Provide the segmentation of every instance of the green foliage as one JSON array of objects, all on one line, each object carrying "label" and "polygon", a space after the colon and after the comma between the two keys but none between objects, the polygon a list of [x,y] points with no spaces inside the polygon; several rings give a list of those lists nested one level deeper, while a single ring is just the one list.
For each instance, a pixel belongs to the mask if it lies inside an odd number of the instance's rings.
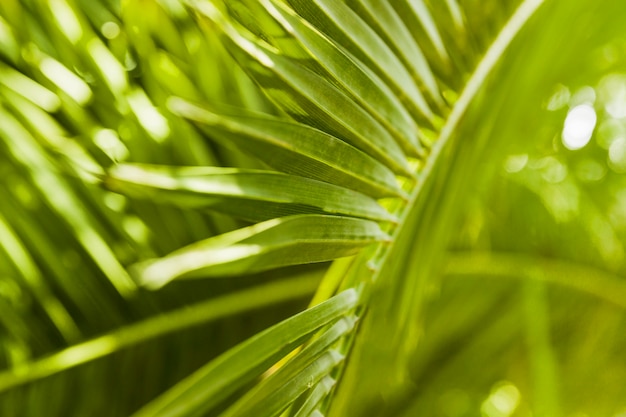
[{"label": "green foliage", "polygon": [[625,317],[626,167],[626,35],[623,31],[626,3],[583,0],[429,1],[305,0],[3,0],[0,4],[0,298],[0,416],[442,416],[618,416],[626,412]]}]

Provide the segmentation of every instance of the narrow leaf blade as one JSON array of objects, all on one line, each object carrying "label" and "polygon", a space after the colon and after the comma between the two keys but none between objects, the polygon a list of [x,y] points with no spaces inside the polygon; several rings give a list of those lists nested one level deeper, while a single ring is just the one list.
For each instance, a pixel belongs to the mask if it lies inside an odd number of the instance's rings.
[{"label": "narrow leaf blade", "polygon": [[339,85],[349,93],[382,124],[393,133],[405,151],[415,154],[420,147],[417,137],[416,125],[411,116],[397,97],[375,73],[365,70],[363,65],[294,12],[283,3],[273,0],[273,6],[267,5],[270,12],[284,25],[285,29],[295,36],[323,68],[331,74]]},{"label": "narrow leaf blade", "polygon": [[320,377],[319,369],[310,366],[328,353],[334,343],[343,336],[352,331],[356,322],[356,316],[342,318],[307,346],[280,369],[257,385],[223,413],[222,417],[251,416],[273,415],[281,411],[293,402],[299,395],[316,384]]},{"label": "narrow leaf blade", "polygon": [[132,269],[136,280],[147,287],[158,288],[174,279],[181,278],[200,278],[237,276],[292,265],[320,262],[353,255],[373,242],[389,241],[389,236],[382,231],[377,223],[371,221],[337,216],[315,215],[297,215],[271,220],[198,242],[173,252],[164,257],[135,264]]},{"label": "narrow leaf blade", "polygon": [[356,10],[370,21],[374,23],[385,38],[389,45],[393,46],[399,56],[403,58],[411,74],[420,81],[421,85],[427,90],[430,96],[440,107],[443,103],[436,79],[421,49],[414,39],[402,20],[398,15],[390,3],[370,0],[356,0],[358,4]]},{"label": "narrow leaf blade", "polygon": [[266,115],[233,115],[220,111],[216,112],[178,98],[172,98],[167,102],[171,111],[194,122],[213,137],[227,145],[234,145],[276,169],[284,172],[307,177],[339,185],[374,197],[405,196],[404,192],[400,189],[393,173],[381,163],[350,145],[328,134],[313,128]]},{"label": "narrow leaf blade", "polygon": [[139,410],[133,417],[165,416],[172,417],[179,417],[199,414],[210,410],[234,393],[246,385],[303,342],[315,331],[325,325],[347,314],[356,307],[359,301],[359,293],[355,290],[350,288],[325,302],[292,317],[260,333],[228,351],[209,363]]},{"label": "narrow leaf blade", "polygon": [[288,0],[289,4],[302,16],[314,24],[330,37],[337,40],[346,48],[357,53],[357,57],[377,71],[399,95],[405,97],[414,110],[428,120],[433,120],[434,114],[406,68],[380,37],[352,10],[345,3],[331,0]]},{"label": "narrow leaf blade", "polygon": [[109,189],[132,197],[149,199],[159,204],[168,203],[187,208],[209,209],[253,221],[261,221],[294,214],[330,214],[357,217],[380,221],[395,221],[393,217],[373,199],[360,193],[330,184],[310,179],[269,171],[211,167],[179,167],[139,164],[120,164],[113,167],[104,179],[106,185]]}]

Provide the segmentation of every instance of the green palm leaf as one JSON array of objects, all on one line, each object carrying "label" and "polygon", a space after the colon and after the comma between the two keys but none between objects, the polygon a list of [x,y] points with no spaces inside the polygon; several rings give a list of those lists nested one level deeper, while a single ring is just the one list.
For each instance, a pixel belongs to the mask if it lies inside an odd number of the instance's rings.
[{"label": "green palm leaf", "polygon": [[[166,415],[182,415],[195,414],[207,410],[257,377],[259,371],[263,371],[300,344],[315,330],[349,313],[358,303],[358,294],[353,290],[349,290],[309,310],[301,313],[255,336],[199,370],[183,383],[138,412],[135,416]],[[255,360],[249,361],[253,355]]]},{"label": "green palm leaf", "polygon": [[[579,291],[583,308],[597,315],[602,339],[611,350],[596,361],[626,379],[626,370],[614,363],[626,341],[615,335],[623,316],[623,239],[619,203],[606,212],[579,202],[585,184],[623,168],[619,134],[603,137],[608,169],[595,161],[596,154],[565,163],[558,151],[563,118],[545,111],[596,101],[594,88],[571,94],[563,85],[550,97],[554,85],[598,82],[596,113],[608,119],[601,132],[620,131],[617,78],[602,78],[620,65],[626,7],[618,2],[531,0],[496,2],[398,0],[393,2],[308,0],[102,0],[8,1],[0,3],[0,170],[5,180],[0,186],[0,415],[214,416],[514,415],[515,409],[546,415],[572,415],[593,402],[580,396],[571,407],[559,392],[583,392],[580,387],[559,387],[560,366],[579,378],[596,373],[611,382],[599,412],[617,416],[621,387],[602,372],[558,362],[566,348],[585,358],[599,345],[558,339],[552,327],[593,331],[593,321],[574,322],[567,313],[570,300],[551,290],[554,283]],[[520,217],[541,218],[552,232],[577,209],[590,214],[573,241],[590,236],[600,249],[586,254],[585,268],[547,259],[540,249],[523,247],[528,229],[501,232]],[[489,203],[484,188],[509,150],[521,154],[507,159],[505,180],[540,196],[538,215],[523,191],[501,190],[510,203]],[[527,342],[528,370],[517,367],[520,333]],[[605,188],[619,202],[622,183],[616,174]],[[551,256],[572,260],[566,248],[553,245]],[[494,361],[483,373],[463,367]],[[512,255],[482,255],[484,250],[512,250]],[[607,303],[599,307],[583,297],[591,295]],[[528,138],[551,137],[551,145]]]},{"label": "green palm leaf", "polygon": [[133,268],[138,282],[155,289],[176,278],[198,278],[232,276],[263,271],[283,266],[327,261],[356,254],[362,248],[379,241],[388,241],[389,237],[381,230],[377,223],[365,220],[336,216],[314,215],[294,215],[271,220],[204,240],[182,248],[158,259],[144,261]]},{"label": "green palm leaf", "polygon": [[269,165],[281,171],[336,184],[377,197],[404,195],[391,171],[381,163],[333,136],[318,130],[267,116],[258,116],[241,118],[212,113],[206,109],[174,99],[169,102],[173,111],[197,123],[217,140],[223,140],[226,144],[237,145],[242,151],[247,152]]},{"label": "green palm leaf", "polygon": [[120,164],[109,171],[105,183],[109,189],[131,197],[149,199],[158,203],[170,203],[181,207],[213,210],[252,221],[262,221],[294,214],[331,214],[348,216],[380,221],[395,221],[394,217],[390,214],[373,199],[357,192],[330,184],[301,177],[282,174],[272,171],[209,167],[172,167],[141,165]]}]

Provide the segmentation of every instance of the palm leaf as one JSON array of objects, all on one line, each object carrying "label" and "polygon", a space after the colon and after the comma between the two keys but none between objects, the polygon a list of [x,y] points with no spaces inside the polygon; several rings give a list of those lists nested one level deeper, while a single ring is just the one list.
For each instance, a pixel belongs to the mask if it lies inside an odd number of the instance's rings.
[{"label": "palm leaf", "polygon": [[327,261],[356,254],[362,248],[379,241],[388,241],[388,237],[375,222],[338,216],[316,215],[293,215],[270,220],[194,243],[155,260],[147,260],[135,265],[133,269],[139,283],[156,289],[175,278],[201,278],[234,276],[249,272],[253,273],[284,266]]},{"label": "palm leaf", "polygon": [[380,221],[395,221],[394,217],[390,214],[373,199],[349,189],[302,177],[280,174],[274,171],[250,170],[210,167],[171,167],[123,164],[119,164],[109,171],[105,181],[108,188],[114,191],[131,197],[148,199],[161,203],[169,203],[182,207],[214,210],[252,221],[261,221],[293,214],[334,214]]},{"label": "palm leaf", "polygon": [[[197,414],[207,410],[239,389],[258,376],[259,371],[263,371],[300,344],[315,330],[347,314],[358,304],[358,294],[353,290],[348,290],[330,300],[291,318],[255,336],[204,367],[156,401],[139,411],[136,415],[187,415],[191,413]],[[310,356],[319,356],[326,351],[322,348]],[[301,353],[302,356],[308,355],[311,348]],[[254,361],[249,361],[252,356],[256,357]]]},{"label": "palm leaf", "polygon": [[[496,356],[514,340],[520,323],[531,343],[532,375],[541,388],[534,405],[553,416],[560,412],[555,355],[549,328],[548,297],[542,276],[515,265],[531,263],[536,258],[451,256],[447,275],[505,275],[516,269],[525,281],[523,302],[480,327],[491,305],[515,292],[512,284],[493,284],[482,292],[452,279],[440,282],[440,267],[459,215],[474,197],[469,190],[492,173],[507,148],[542,132],[530,129],[528,120],[554,125],[540,108],[546,92],[557,82],[609,71],[593,66],[572,77],[582,52],[594,53],[619,38],[624,5],[532,0],[477,3],[472,2],[279,0],[184,0],[16,2],[0,3],[0,161],[5,179],[0,204],[0,275],[10,277],[2,281],[0,359],[0,410],[2,415],[70,415],[283,416],[436,414],[434,398],[446,391],[463,364]],[[621,307],[619,277],[600,273],[609,292],[590,282],[569,285]],[[511,384],[492,385],[497,375],[487,375],[475,384],[482,394],[510,392]],[[477,334],[475,342],[456,348],[451,340],[464,332]],[[443,293],[458,309],[429,300],[435,287]],[[90,394],[79,400],[68,388],[77,387]],[[587,31],[569,33],[570,22],[576,22]],[[441,355],[441,348],[456,349],[452,359]],[[463,290],[480,301],[465,303]],[[624,342],[617,337],[611,343],[617,350]],[[572,270],[549,264],[556,272]],[[606,225],[598,214],[594,225]]]}]

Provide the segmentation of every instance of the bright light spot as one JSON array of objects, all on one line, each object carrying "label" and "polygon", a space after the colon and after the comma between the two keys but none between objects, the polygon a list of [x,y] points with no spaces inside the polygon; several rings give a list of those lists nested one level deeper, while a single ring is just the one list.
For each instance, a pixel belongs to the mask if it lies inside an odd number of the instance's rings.
[{"label": "bright light spot", "polygon": [[101,30],[102,34],[108,39],[113,39],[117,37],[120,33],[120,29],[119,25],[114,22],[110,21],[109,21],[107,22],[106,22],[102,25]]},{"label": "bright light spot", "polygon": [[118,339],[113,336],[105,336],[71,347],[56,354],[50,357],[46,361],[46,365],[52,369],[62,369],[88,361],[94,358],[101,357],[108,353],[115,352],[119,345]]},{"label": "bright light spot", "polygon": [[626,408],[623,409],[619,412],[614,415],[614,417],[626,417]]},{"label": "bright light spot", "polygon": [[569,89],[565,86],[559,84],[556,88],[554,92],[548,101],[547,106],[547,110],[551,111],[555,111],[560,109],[566,106],[571,98],[571,94]]},{"label": "bright light spot", "polygon": [[126,71],[122,65],[113,55],[103,42],[99,38],[95,37],[87,43],[87,50],[97,65],[101,74],[106,81],[107,84],[114,94],[119,94],[126,90],[128,85]]},{"label": "bright light spot", "polygon": [[518,155],[509,155],[505,161],[505,170],[510,173],[514,173],[519,172],[525,167],[529,159],[527,154],[522,154]]},{"label": "bright light spot", "polygon": [[205,247],[197,247],[204,242],[198,242],[195,249],[181,250],[178,254],[163,258],[149,263],[140,271],[139,269],[140,279],[143,284],[154,289],[161,287],[173,279],[196,272],[201,274],[202,271],[261,253],[263,249],[262,245],[244,244],[237,244],[227,247],[212,247],[208,245]]},{"label": "bright light spot", "polygon": [[64,1],[56,0],[50,0],[50,8],[54,17],[57,21],[59,28],[72,43],[75,44],[83,37],[83,31],[79,21],[71,7]]},{"label": "bright light spot", "polygon": [[583,148],[590,140],[597,121],[597,117],[594,108],[587,104],[583,104],[577,106],[570,110],[566,118],[562,134],[562,140],[565,147],[571,150],[575,150]]},{"label": "bright light spot", "polygon": [[260,47],[254,43],[244,38],[237,36],[239,37],[238,42],[242,49],[243,49],[256,59],[260,64],[267,68],[274,68],[275,64],[271,57]]},{"label": "bright light spot", "polygon": [[572,108],[582,104],[593,104],[596,100],[596,93],[595,89],[589,86],[585,86],[577,90],[571,97],[569,101],[569,106]]},{"label": "bright light spot", "polygon": [[123,161],[128,157],[129,153],[128,149],[120,139],[115,131],[110,129],[99,129],[93,136],[94,143],[113,161]]},{"label": "bright light spot", "polygon": [[549,156],[549,157],[542,158],[543,165],[541,175],[544,180],[550,183],[557,184],[561,182],[566,178],[568,173],[567,166],[554,157]]},{"label": "bright light spot", "polygon": [[565,223],[571,221],[576,218],[579,212],[580,196],[580,192],[577,186],[567,180],[557,185],[549,183],[542,187],[539,193],[546,208],[558,223]]},{"label": "bright light spot", "polygon": [[131,71],[135,69],[137,67],[137,63],[129,52],[127,51],[125,55],[124,63],[124,67],[127,71]]},{"label": "bright light spot", "polygon": [[603,118],[602,122],[598,126],[598,127],[594,136],[599,146],[604,149],[608,150],[615,139],[621,137],[626,137],[626,126],[619,120],[612,118]]},{"label": "bright light spot", "polygon": [[40,69],[42,73],[73,99],[81,106],[85,105],[92,97],[92,93],[88,85],[79,77],[59,62],[52,58],[46,57],[40,61]]},{"label": "bright light spot", "polygon": [[3,67],[0,71],[0,83],[21,95],[48,112],[55,112],[60,108],[61,102],[57,95],[52,92],[31,79],[16,71]]},{"label": "bright light spot", "polygon": [[512,383],[505,383],[497,388],[493,389],[489,397],[482,403],[481,410],[483,416],[488,417],[508,417],[512,415],[519,404],[520,398],[520,392]]},{"label": "bright light spot", "polygon": [[126,198],[122,195],[111,192],[106,192],[103,197],[103,201],[106,206],[110,209],[114,211],[121,212],[123,211],[126,205]]},{"label": "bright light spot", "polygon": [[615,172],[620,173],[626,173],[626,138],[622,137],[617,138],[611,143],[608,154],[609,158],[609,165]]},{"label": "bright light spot", "polygon": [[602,79],[598,87],[600,96],[600,98],[604,104],[604,107],[607,113],[613,118],[619,119],[626,117],[626,76],[622,74],[610,74]]},{"label": "bright light spot", "polygon": [[148,241],[149,236],[150,232],[148,228],[142,220],[135,216],[129,215],[124,217],[123,222],[123,227],[126,232],[137,242],[144,244]]},{"label": "bright light spot", "polygon": [[128,101],[140,124],[150,135],[156,142],[161,143],[170,135],[170,129],[168,121],[151,102],[150,100],[143,90],[136,89],[127,96]]},{"label": "bright light spot", "polygon": [[576,167],[576,174],[579,179],[585,182],[595,182],[600,180],[606,175],[607,169],[605,163],[600,163],[592,159],[587,159],[580,162]]}]

